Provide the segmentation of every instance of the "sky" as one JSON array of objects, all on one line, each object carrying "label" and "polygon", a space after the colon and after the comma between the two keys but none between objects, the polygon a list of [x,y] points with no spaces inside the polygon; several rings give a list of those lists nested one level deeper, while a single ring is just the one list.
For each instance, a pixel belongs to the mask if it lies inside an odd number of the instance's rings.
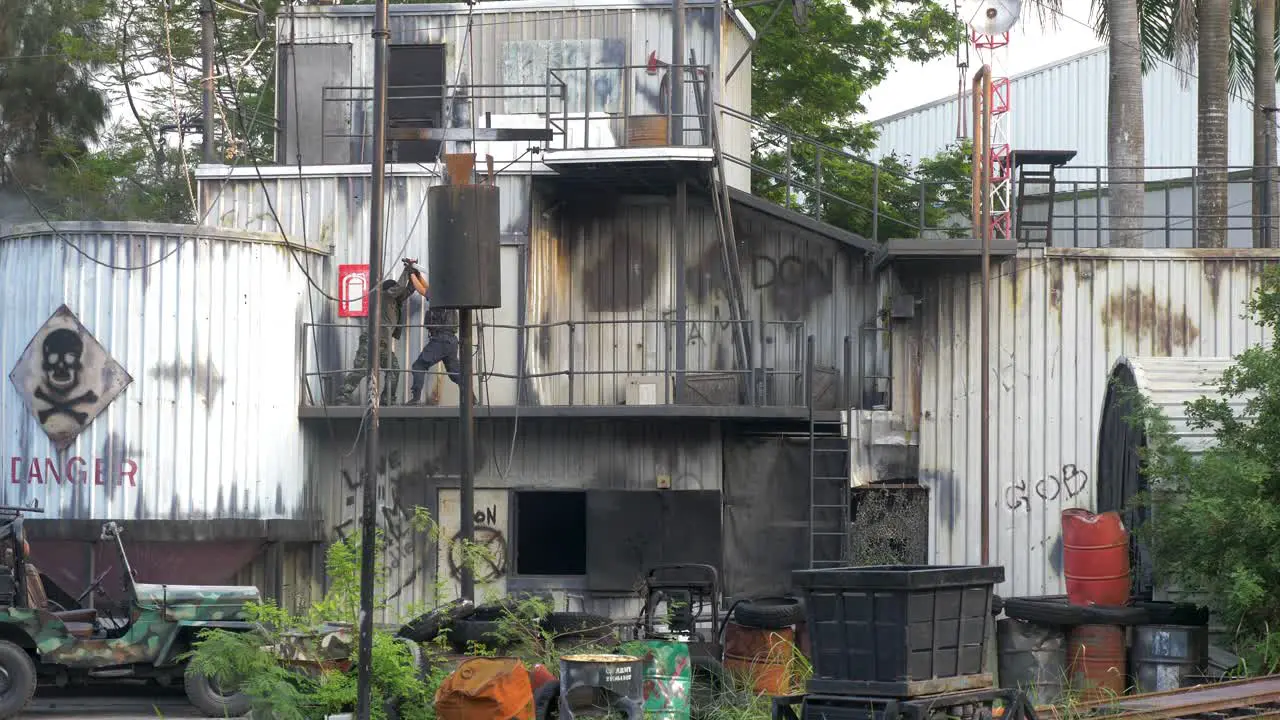
[{"label": "sky", "polygon": [[[1007,60],[1003,75],[1011,76],[1051,64],[1102,45],[1090,25],[1089,0],[1063,0],[1063,13],[1057,17],[1057,27],[1042,27],[1035,11],[1028,8],[1030,2],[1024,2],[1022,17],[1011,33],[1010,43],[1003,51]],[[926,64],[903,62],[897,63],[887,80],[869,93],[865,103],[867,110],[864,119],[872,121],[953,95],[957,92],[958,75],[954,55]],[[977,60],[971,49],[970,68],[976,70]]]}]

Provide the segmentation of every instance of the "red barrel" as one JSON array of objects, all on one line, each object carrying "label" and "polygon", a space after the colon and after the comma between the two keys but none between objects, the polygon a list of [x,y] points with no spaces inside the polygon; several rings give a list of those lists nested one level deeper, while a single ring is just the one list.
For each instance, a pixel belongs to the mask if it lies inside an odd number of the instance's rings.
[{"label": "red barrel", "polygon": [[749,628],[730,621],[725,626],[724,653],[724,669],[753,688],[756,694],[779,695],[792,694],[794,682],[792,661],[796,650],[794,632],[792,628],[772,630]]},{"label": "red barrel", "polygon": [[1074,605],[1124,606],[1128,604],[1131,590],[1129,544],[1129,535],[1119,514],[1115,512],[1097,514],[1081,509],[1067,509],[1062,512],[1063,566],[1068,602]]},{"label": "red barrel", "polygon": [[1073,691],[1078,693],[1079,702],[1086,703],[1105,701],[1124,694],[1127,670],[1125,646],[1126,635],[1124,627],[1097,625],[1081,625],[1070,629],[1068,636],[1069,647],[1068,651],[1070,684]]}]

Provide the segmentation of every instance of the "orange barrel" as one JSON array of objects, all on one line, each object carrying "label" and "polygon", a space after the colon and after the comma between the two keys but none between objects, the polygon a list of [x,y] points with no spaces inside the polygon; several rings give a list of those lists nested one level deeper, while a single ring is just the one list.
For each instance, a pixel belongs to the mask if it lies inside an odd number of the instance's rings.
[{"label": "orange barrel", "polygon": [[772,630],[751,628],[730,621],[726,623],[724,647],[724,668],[727,672],[750,682],[756,693],[772,695],[791,694],[792,679],[791,675],[792,661],[795,651],[795,634],[792,628]]},{"label": "orange barrel", "polygon": [[1129,535],[1118,512],[1093,513],[1082,509],[1067,509],[1062,512],[1063,566],[1068,602],[1074,605],[1124,606],[1128,604],[1131,590],[1129,544]]},{"label": "orange barrel", "polygon": [[1099,625],[1080,625],[1069,630],[1068,637],[1068,651],[1070,684],[1082,703],[1104,701],[1125,694],[1127,673],[1125,645],[1126,636],[1124,627]]}]

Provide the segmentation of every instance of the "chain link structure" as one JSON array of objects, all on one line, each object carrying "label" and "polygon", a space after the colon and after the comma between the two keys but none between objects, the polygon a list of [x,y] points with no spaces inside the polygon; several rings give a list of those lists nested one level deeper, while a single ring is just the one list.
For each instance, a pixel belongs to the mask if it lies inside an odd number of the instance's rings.
[{"label": "chain link structure", "polygon": [[993,240],[1008,239],[1012,234],[1012,188],[1013,176],[1012,149],[1009,138],[1008,125],[1011,106],[1010,80],[1007,70],[1010,33],[987,34],[970,31],[970,41],[981,62],[992,68],[991,96],[985,99],[991,108],[991,144],[988,161],[991,168],[991,230]]}]

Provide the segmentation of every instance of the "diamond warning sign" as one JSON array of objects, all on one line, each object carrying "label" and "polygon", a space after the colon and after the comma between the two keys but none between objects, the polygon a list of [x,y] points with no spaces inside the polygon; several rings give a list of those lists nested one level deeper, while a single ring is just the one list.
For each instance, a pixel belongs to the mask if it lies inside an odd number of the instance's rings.
[{"label": "diamond warning sign", "polygon": [[80,322],[73,312],[64,305],[59,307],[34,336],[10,373],[10,379],[30,411],[58,450],[64,449],[132,382],[132,378]]}]

